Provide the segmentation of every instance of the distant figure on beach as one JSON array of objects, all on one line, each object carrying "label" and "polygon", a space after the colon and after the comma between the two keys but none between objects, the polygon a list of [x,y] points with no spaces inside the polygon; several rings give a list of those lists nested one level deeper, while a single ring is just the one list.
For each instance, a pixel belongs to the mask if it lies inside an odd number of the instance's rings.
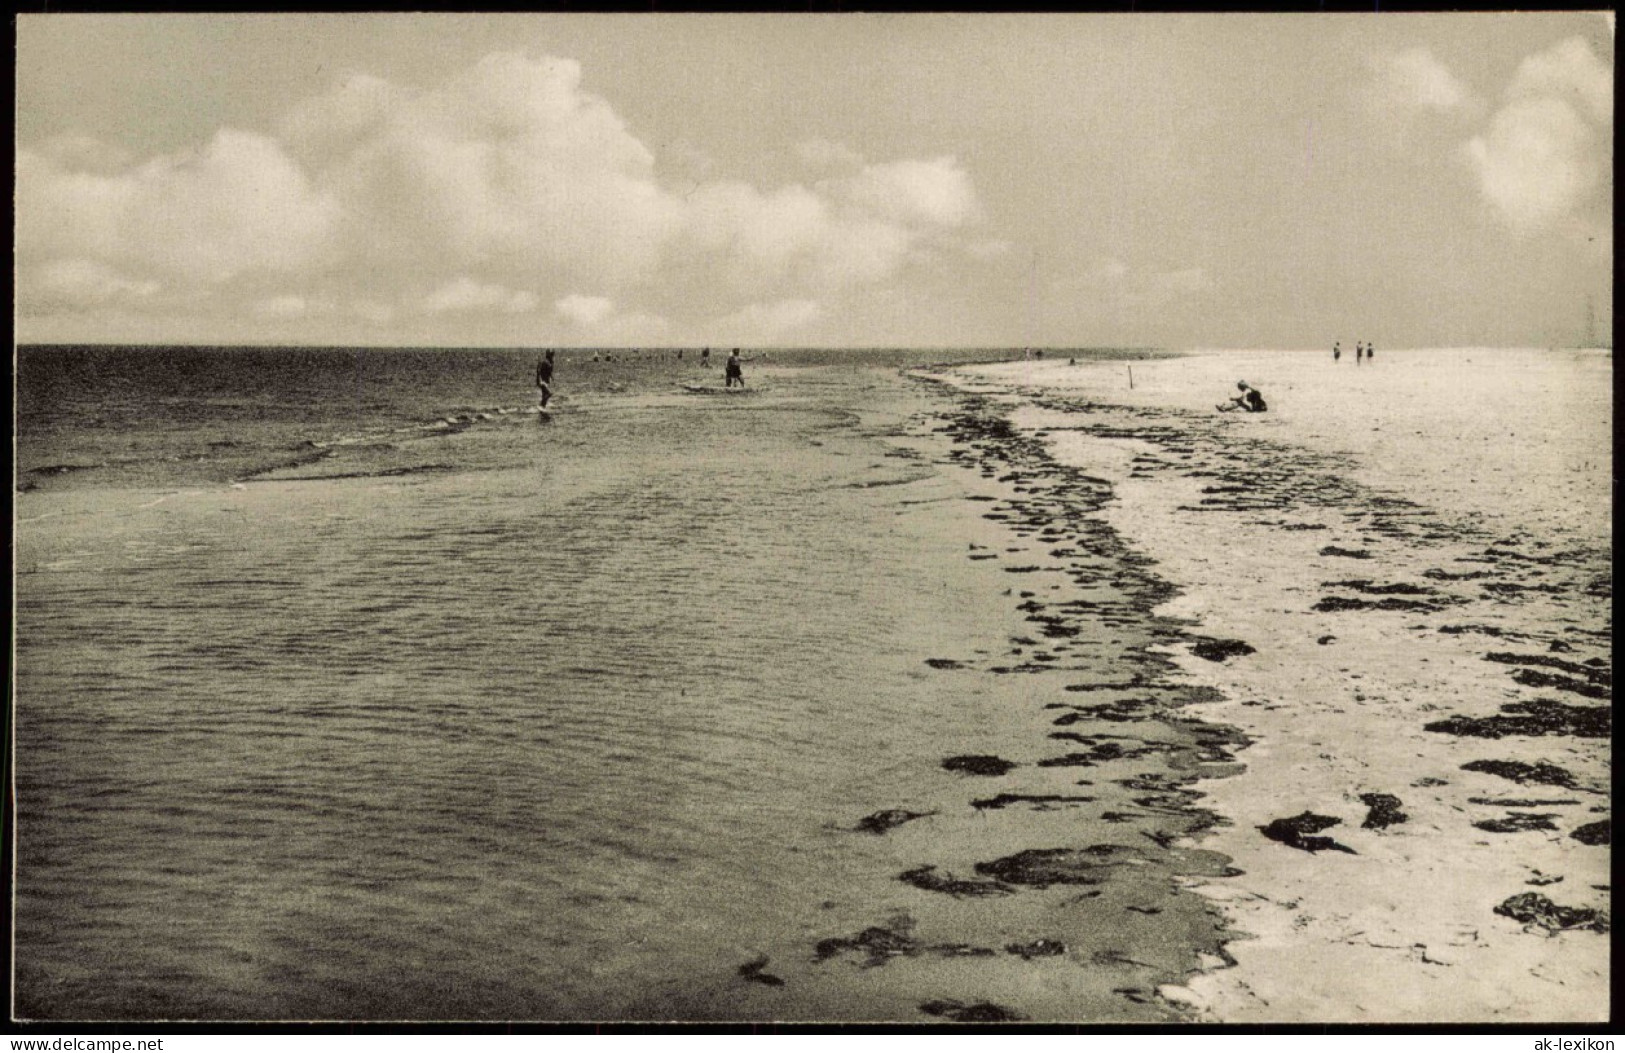
[{"label": "distant figure on beach", "polygon": [[1250,386],[1243,380],[1238,380],[1237,385],[1242,394],[1234,396],[1226,403],[1219,404],[1216,408],[1221,412],[1229,412],[1239,409],[1251,413],[1265,412],[1267,408],[1265,401],[1258,390]]},{"label": "distant figure on beach", "polygon": [[741,388],[745,387],[742,375],[742,364],[739,349],[734,348],[725,364],[725,387],[732,388],[736,383]]},{"label": "distant figure on beach", "polygon": [[1366,346],[1366,358],[1371,360],[1374,356],[1374,345],[1368,344]]},{"label": "distant figure on beach", "polygon": [[1339,361],[1341,356],[1340,342],[1334,342],[1333,354],[1334,362]]},{"label": "distant figure on beach", "polygon": [[707,366],[709,362],[710,352],[710,348],[706,347],[702,349],[700,357],[702,367]]},{"label": "distant figure on beach", "polygon": [[555,363],[553,350],[548,350],[538,364],[536,372],[536,385],[539,390],[539,407],[545,410],[552,397],[552,387]]},{"label": "distant figure on beach", "polygon": [[1356,353],[1356,361],[1357,365],[1360,364],[1364,354],[1364,350],[1363,343],[1357,342]]}]

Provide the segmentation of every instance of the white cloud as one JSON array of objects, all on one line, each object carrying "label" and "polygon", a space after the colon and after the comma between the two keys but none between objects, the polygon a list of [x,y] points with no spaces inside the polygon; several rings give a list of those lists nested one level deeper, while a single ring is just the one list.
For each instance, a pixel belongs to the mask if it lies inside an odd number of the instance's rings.
[{"label": "white cloud", "polygon": [[1522,63],[1508,92],[1508,97],[1514,99],[1558,97],[1578,104],[1578,108],[1595,122],[1605,125],[1613,121],[1614,72],[1600,60],[1585,40],[1575,36],[1543,52],[1529,57]]},{"label": "white cloud", "polygon": [[78,258],[52,261],[45,264],[19,269],[18,280],[19,308],[29,313],[63,310],[76,311],[88,308],[112,305],[129,305],[148,300],[160,291],[159,282],[132,279],[95,260]]},{"label": "white cloud", "polygon": [[427,313],[435,314],[452,312],[493,311],[508,313],[523,313],[535,310],[539,301],[533,292],[517,291],[498,285],[480,283],[466,276],[460,276],[432,291],[424,301],[423,308]]},{"label": "white cloud", "polygon": [[1571,218],[1593,203],[1607,182],[1612,113],[1612,71],[1602,64],[1584,41],[1575,38],[1524,60],[1507,91],[1504,104],[1491,118],[1486,129],[1465,144],[1461,153],[1479,177],[1483,196],[1513,228],[1527,233]]},{"label": "white cloud", "polygon": [[601,321],[612,313],[614,308],[613,300],[605,297],[570,294],[558,300],[554,305],[557,312],[577,324],[590,326]]},{"label": "white cloud", "polygon": [[836,196],[876,216],[912,226],[949,228],[960,226],[975,217],[976,199],[969,177],[952,157],[941,157],[929,161],[909,160],[865,166],[859,173],[846,179],[819,184]]},{"label": "white cloud", "polygon": [[1428,48],[1414,47],[1400,51],[1373,56],[1367,61],[1376,78],[1377,101],[1386,108],[1408,108],[1444,112],[1459,110],[1474,103],[1472,94]]},{"label": "white cloud", "polygon": [[1601,161],[1593,154],[1595,135],[1571,105],[1556,97],[1517,100],[1496,112],[1486,133],[1467,142],[1465,154],[1480,176],[1483,194],[1516,227],[1526,229],[1541,226],[1567,214],[1599,184]]},{"label": "white cloud", "polygon": [[[867,162],[842,144],[816,141],[800,144],[810,179],[765,189],[737,179],[663,180],[652,153],[605,100],[584,89],[580,64],[567,59],[498,52],[442,83],[414,88],[359,73],[293,108],[272,135],[224,128],[199,147],[138,162],[93,139],[58,139],[20,150],[17,161],[17,244],[20,269],[65,259],[91,261],[135,284],[154,282],[224,315],[244,310],[265,318],[294,317],[293,300],[318,280],[342,310],[382,326],[411,313],[525,313],[551,302],[560,318],[601,331],[612,323],[647,332],[674,325],[653,306],[678,301],[695,316],[736,313],[741,324],[781,325],[796,312],[762,305],[813,303],[832,291],[885,284],[933,253],[985,258],[1000,243],[965,234],[982,216],[970,174],[952,157]],[[678,167],[703,176],[702,168],[678,158]]]},{"label": "white cloud", "polygon": [[306,298],[296,295],[282,295],[259,300],[253,306],[254,313],[262,317],[271,318],[293,318],[305,316],[310,308]]},{"label": "white cloud", "polygon": [[337,215],[337,203],[313,188],[303,171],[271,139],[230,129],[219,132],[203,149],[160,158],[115,174],[77,168],[89,149],[82,144],[74,153],[19,151],[17,201],[19,255],[23,257],[86,255],[139,272],[161,274],[204,285],[225,282],[247,272],[294,272],[308,270],[323,260]]}]

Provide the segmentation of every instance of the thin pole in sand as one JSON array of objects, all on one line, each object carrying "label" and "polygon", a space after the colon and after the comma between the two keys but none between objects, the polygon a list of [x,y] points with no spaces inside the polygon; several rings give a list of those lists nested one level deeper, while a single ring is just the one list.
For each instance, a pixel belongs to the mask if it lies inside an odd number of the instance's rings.
[{"label": "thin pole in sand", "polygon": [[1128,366],[1127,369],[1128,373],[1129,385],[1130,389],[1132,390],[1134,386],[1132,372],[1132,366]]}]

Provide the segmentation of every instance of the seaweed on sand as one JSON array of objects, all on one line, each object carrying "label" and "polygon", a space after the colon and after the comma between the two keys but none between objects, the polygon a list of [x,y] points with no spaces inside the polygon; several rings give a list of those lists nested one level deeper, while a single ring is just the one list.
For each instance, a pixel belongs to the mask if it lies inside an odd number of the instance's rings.
[{"label": "seaweed on sand", "polygon": [[1360,795],[1360,800],[1368,806],[1368,813],[1362,824],[1362,828],[1373,829],[1382,829],[1408,821],[1408,815],[1400,810],[1402,802],[1397,796],[1380,793],[1369,793]]},{"label": "seaweed on sand", "polygon": [[1546,929],[1550,932],[1590,929],[1605,934],[1609,929],[1607,913],[1590,908],[1569,907],[1556,904],[1540,893],[1527,892],[1510,897],[1494,908],[1494,913],[1528,925]]},{"label": "seaweed on sand", "polygon": [[1478,821],[1473,824],[1477,828],[1494,833],[1511,833],[1527,831],[1544,831],[1558,829],[1552,821],[1556,817],[1556,813],[1509,812],[1505,818]]},{"label": "seaweed on sand", "polygon": [[1611,844],[1611,819],[1605,819],[1600,821],[1586,824],[1575,829],[1570,836],[1584,844],[1606,846]]},{"label": "seaweed on sand", "polygon": [[1313,853],[1325,850],[1334,850],[1357,855],[1354,850],[1329,837],[1315,836],[1320,831],[1340,824],[1341,820],[1334,817],[1319,815],[1306,811],[1294,817],[1277,819],[1258,829],[1268,838],[1295,848]]},{"label": "seaweed on sand", "polygon": [[1231,657],[1240,656],[1255,653],[1256,649],[1243,641],[1205,638],[1196,642],[1190,649],[1194,656],[1213,662],[1221,662]]},{"label": "seaweed on sand", "polygon": [[873,834],[882,834],[915,819],[935,814],[934,812],[918,813],[900,809],[890,809],[872,813],[858,822],[856,829]]},{"label": "seaweed on sand", "polygon": [[1109,868],[1122,865],[1138,865],[1146,862],[1143,856],[1131,847],[1109,844],[1101,844],[1082,849],[1030,849],[989,862],[977,863],[975,868],[978,873],[990,876],[1003,883],[1041,888],[1066,884],[1092,885],[1102,883]]},{"label": "seaweed on sand", "polygon": [[1501,707],[1501,714],[1482,718],[1458,716],[1425,724],[1425,730],[1463,736],[1498,739],[1509,735],[1541,736],[1554,735],[1570,735],[1583,738],[1606,738],[1611,732],[1611,712],[1608,706],[1575,706],[1551,700],[1512,703]]},{"label": "seaweed on sand", "polygon": [[1016,890],[1000,881],[988,881],[959,879],[947,874],[939,874],[935,866],[927,865],[915,868],[898,875],[899,879],[920,889],[945,893],[957,897],[978,897],[1008,895]]},{"label": "seaweed on sand", "polygon": [[942,762],[942,767],[948,770],[979,776],[1002,776],[1018,766],[1014,763],[991,755],[961,755],[947,758]]},{"label": "seaweed on sand", "polygon": [[1564,769],[1546,762],[1529,763],[1507,760],[1480,759],[1462,765],[1463,770],[1492,774],[1519,784],[1533,783],[1571,788],[1576,785],[1573,775]]}]

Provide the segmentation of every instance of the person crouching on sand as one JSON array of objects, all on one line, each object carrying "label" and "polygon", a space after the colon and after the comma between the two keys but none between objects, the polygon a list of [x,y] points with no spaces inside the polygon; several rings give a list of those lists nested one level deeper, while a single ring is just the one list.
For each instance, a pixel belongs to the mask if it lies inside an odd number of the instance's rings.
[{"label": "person crouching on sand", "polygon": [[538,364],[536,374],[536,385],[539,390],[539,407],[545,410],[552,396],[552,385],[554,370],[554,350],[548,350]]},{"label": "person crouching on sand", "polygon": [[1227,412],[1239,409],[1251,413],[1265,412],[1267,408],[1265,401],[1258,390],[1249,386],[1245,381],[1238,381],[1237,386],[1241,394],[1234,396],[1226,403],[1219,404],[1216,408],[1221,412]]},{"label": "person crouching on sand", "polygon": [[725,387],[732,388],[736,383],[741,388],[745,387],[742,375],[742,361],[740,357],[739,349],[735,348],[731,353],[725,364]]}]

